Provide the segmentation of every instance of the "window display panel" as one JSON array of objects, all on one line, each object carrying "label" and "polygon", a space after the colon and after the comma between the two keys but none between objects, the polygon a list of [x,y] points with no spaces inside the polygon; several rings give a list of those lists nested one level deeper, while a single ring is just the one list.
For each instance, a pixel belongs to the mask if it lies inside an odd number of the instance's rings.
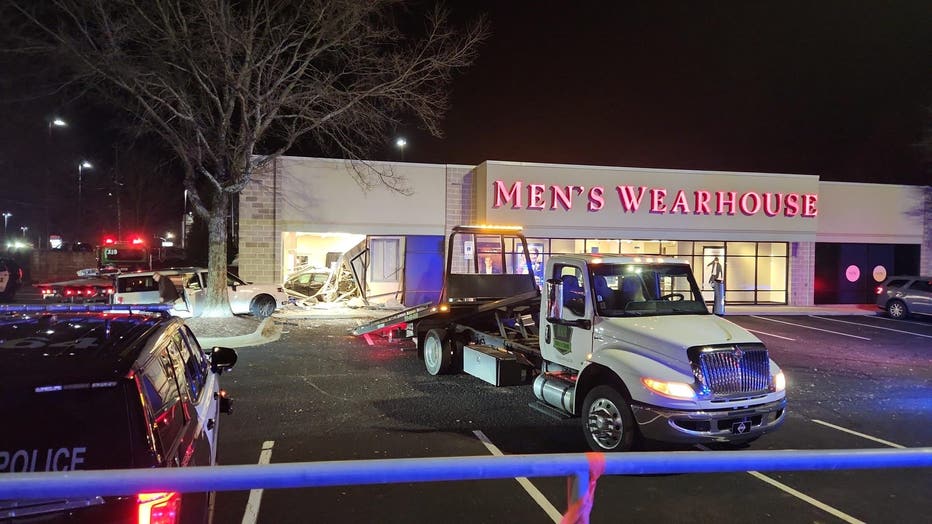
[{"label": "window display panel", "polygon": [[612,254],[619,254],[619,240],[597,240],[586,240],[586,253]]},{"label": "window display panel", "polygon": [[760,290],[786,290],[786,269],[787,259],[778,257],[759,257],[757,264],[757,288]]},{"label": "window display panel", "polygon": [[580,253],[584,252],[585,244],[585,240],[567,239],[551,239],[551,253]]},{"label": "window display panel", "polygon": [[740,256],[754,256],[757,254],[756,249],[756,242],[726,242],[726,251],[729,256],[737,255]]},{"label": "window display panel", "polygon": [[756,293],[753,291],[737,291],[725,290],[725,300],[726,304],[731,303],[754,303]]},{"label": "window display panel", "polygon": [[787,244],[782,242],[776,242],[772,243],[766,242],[760,242],[758,245],[758,256],[780,256],[785,257],[787,254]]},{"label": "window display panel", "polygon": [[[736,257],[728,255],[725,259],[724,272],[725,290],[730,293],[733,290],[755,290],[755,257]],[[727,296],[725,300],[730,300]]]},{"label": "window display panel", "polygon": [[673,241],[666,240],[661,241],[660,254],[666,256],[671,256],[692,255],[693,249],[693,243],[689,241]]},{"label": "window display panel", "polygon": [[785,304],[787,300],[786,291],[758,291],[757,296],[757,303],[764,303]]}]

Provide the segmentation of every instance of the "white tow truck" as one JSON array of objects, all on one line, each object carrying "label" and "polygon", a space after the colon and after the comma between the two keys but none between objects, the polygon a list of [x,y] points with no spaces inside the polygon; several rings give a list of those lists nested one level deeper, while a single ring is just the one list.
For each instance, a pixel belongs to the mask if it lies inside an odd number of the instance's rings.
[{"label": "white tow truck", "polygon": [[[751,441],[784,423],[786,403],[784,375],[759,339],[739,326],[709,312],[687,262],[676,258],[556,254],[549,256],[542,275],[533,274],[526,240],[518,228],[457,226],[449,237],[444,287],[438,303],[421,305],[357,327],[354,334],[404,330],[405,334],[417,339],[418,353],[430,375],[462,371],[498,386],[531,385],[537,402],[531,406],[550,415],[581,418],[586,442],[594,451],[622,451],[631,449],[642,439],[684,443]],[[476,246],[496,246],[482,256],[496,257],[497,274],[481,274]],[[540,276],[546,284],[543,298],[537,285]]]}]

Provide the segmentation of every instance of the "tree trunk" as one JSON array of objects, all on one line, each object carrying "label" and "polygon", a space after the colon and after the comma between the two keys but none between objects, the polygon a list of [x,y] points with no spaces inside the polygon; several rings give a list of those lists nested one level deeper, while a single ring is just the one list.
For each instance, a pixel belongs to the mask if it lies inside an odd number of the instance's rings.
[{"label": "tree trunk", "polygon": [[210,216],[208,220],[208,279],[206,303],[201,317],[209,317],[213,318],[233,316],[229,303],[227,275],[227,225],[226,216],[230,201],[227,193],[221,192],[213,196],[210,208]]}]

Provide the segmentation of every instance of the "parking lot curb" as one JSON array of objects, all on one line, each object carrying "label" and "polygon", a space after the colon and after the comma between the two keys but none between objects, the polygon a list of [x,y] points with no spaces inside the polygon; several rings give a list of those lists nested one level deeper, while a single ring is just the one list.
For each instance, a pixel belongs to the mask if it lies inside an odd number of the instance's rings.
[{"label": "parking lot curb", "polygon": [[261,321],[255,332],[243,335],[228,337],[198,337],[198,340],[202,347],[222,347],[241,348],[261,345],[279,340],[281,336],[282,332],[281,326],[276,323],[273,317],[268,317]]}]

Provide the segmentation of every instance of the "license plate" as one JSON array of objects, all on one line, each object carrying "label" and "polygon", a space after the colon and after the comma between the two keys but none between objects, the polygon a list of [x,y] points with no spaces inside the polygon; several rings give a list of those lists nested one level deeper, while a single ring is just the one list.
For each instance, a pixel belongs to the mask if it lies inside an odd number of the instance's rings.
[{"label": "license plate", "polygon": [[741,420],[743,421],[733,423],[731,430],[733,434],[743,434],[748,433],[751,429],[751,420]]}]

